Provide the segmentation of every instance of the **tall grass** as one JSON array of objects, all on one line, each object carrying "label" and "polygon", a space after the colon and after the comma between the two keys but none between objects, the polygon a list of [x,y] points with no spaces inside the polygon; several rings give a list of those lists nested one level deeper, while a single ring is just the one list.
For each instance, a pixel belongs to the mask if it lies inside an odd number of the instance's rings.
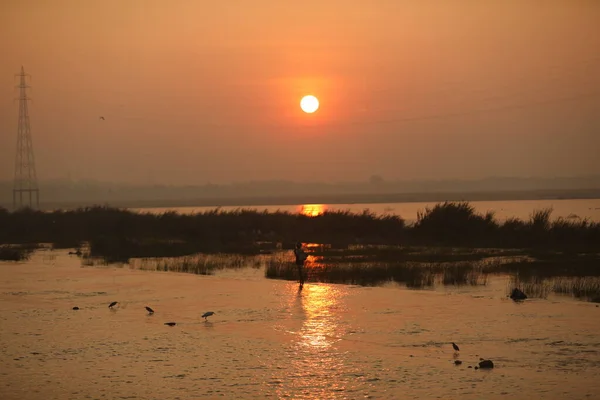
[{"label": "tall grass", "polygon": [[561,277],[553,279],[552,284],[554,292],[564,294],[569,294],[575,297],[582,298],[586,298],[594,302],[600,303],[600,277],[596,276],[588,276],[584,277]]},{"label": "tall grass", "polygon": [[581,298],[600,303],[600,276],[559,276],[551,277],[529,276],[523,277],[515,275],[511,277],[508,289],[510,291],[514,287],[518,287],[530,297],[537,298],[546,298],[553,293],[573,296],[576,298]]},{"label": "tall grass", "polygon": [[444,202],[446,203],[436,205],[432,208],[426,208],[424,212],[417,213],[417,221],[413,228],[416,238],[422,240],[426,243],[432,242],[442,244],[463,245],[488,239],[492,239],[499,227],[498,223],[495,221],[493,212],[489,212],[483,215],[477,214],[473,206],[466,202]]},{"label": "tall grass", "polygon": [[30,245],[0,245],[0,261],[24,261],[28,259],[32,253],[38,246],[34,244]]},{"label": "tall grass", "polygon": [[[368,263],[362,262],[326,262],[320,257],[309,256],[304,269],[308,281],[320,282],[353,284],[367,286],[380,285],[387,282],[396,282],[412,288],[419,288],[432,287],[437,284],[458,286],[465,285],[486,285],[488,272],[481,262],[461,262],[439,263],[401,262]],[[266,264],[265,277],[275,279],[294,280],[298,279],[297,267],[289,257],[281,256],[269,259]]]},{"label": "tall grass", "polygon": [[420,212],[416,224],[407,226],[401,217],[388,215],[379,216],[369,212],[330,211],[316,217],[312,217],[286,212],[262,212],[240,209],[232,211],[215,210],[189,215],[170,212],[160,214],[138,213],[120,209],[97,206],[68,211],[43,212],[26,209],[10,212],[3,210],[0,214],[0,243],[55,243],[57,248],[89,242],[93,254],[111,257],[116,260],[126,260],[133,257],[181,256],[199,253],[223,253],[258,254],[282,248],[292,248],[296,241],[332,244],[332,248],[345,249],[362,245],[384,245],[423,246],[552,250],[572,253],[600,251],[600,223],[574,219],[551,220],[552,210],[535,210],[528,221],[510,219],[502,223],[497,221],[492,213],[480,214],[467,202],[446,202]]},{"label": "tall grass", "polygon": [[169,271],[173,272],[190,273],[202,275],[213,275],[215,271],[230,268],[238,269],[247,267],[260,268],[265,263],[260,257],[254,256],[247,256],[227,254],[215,254],[211,255],[199,254],[198,255],[173,258],[155,259],[139,259],[133,260],[130,264],[132,268],[138,268],[144,270]]}]

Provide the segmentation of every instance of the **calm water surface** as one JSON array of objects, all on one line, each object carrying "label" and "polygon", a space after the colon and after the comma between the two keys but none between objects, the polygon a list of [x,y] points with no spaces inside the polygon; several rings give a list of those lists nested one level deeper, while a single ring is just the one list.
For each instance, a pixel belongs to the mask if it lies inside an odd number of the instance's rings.
[{"label": "calm water surface", "polygon": [[[553,208],[552,218],[576,218],[588,218],[594,221],[600,221],[600,199],[584,199],[580,200],[536,200],[514,201],[492,201],[470,202],[478,212],[483,213],[493,210],[500,221],[510,217],[528,220],[531,213],[535,210]],[[331,204],[279,205],[220,207],[223,211],[240,209],[240,208],[274,212],[278,210],[295,213],[299,212],[309,215],[317,215],[326,210],[348,210],[354,212],[361,212],[366,209],[377,214],[391,214],[398,215],[410,222],[416,221],[418,212],[424,211],[426,207],[433,207],[436,203],[414,202],[416,203],[385,203],[363,204]],[[155,213],[163,213],[167,211],[175,211],[186,214],[215,210],[215,207],[180,207],[178,208],[137,208],[136,211]]]},{"label": "calm water surface", "polygon": [[[562,298],[515,303],[505,298],[505,282],[498,281],[480,289],[446,287],[443,291],[414,291],[394,287],[358,287],[345,285],[307,284],[301,293],[293,282],[266,280],[261,270],[249,269],[208,276],[108,267],[81,267],[80,260],[57,251],[39,251],[26,263],[0,262],[0,347],[4,356],[0,367],[0,399],[173,399],[214,398],[383,399],[600,399],[600,309],[591,303]],[[492,359],[497,368],[488,371],[469,369],[482,357]],[[209,310],[217,312],[205,323],[199,316]],[[461,347],[460,355],[455,355],[449,342],[454,341]],[[111,301],[121,302],[114,312],[106,308]],[[146,316],[145,305],[155,308],[155,315]],[[169,320],[179,323],[174,328],[163,325]],[[463,361],[462,366],[454,366],[455,357]]]}]

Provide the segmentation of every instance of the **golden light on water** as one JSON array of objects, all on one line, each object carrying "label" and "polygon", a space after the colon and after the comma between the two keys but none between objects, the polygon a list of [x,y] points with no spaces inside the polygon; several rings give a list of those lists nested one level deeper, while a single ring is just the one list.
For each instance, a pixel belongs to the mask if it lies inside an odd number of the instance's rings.
[{"label": "golden light on water", "polygon": [[339,293],[334,287],[326,285],[311,285],[304,288],[304,296],[302,305],[306,316],[306,319],[301,331],[301,339],[299,345],[311,348],[327,348],[339,340],[338,335],[337,313],[336,306],[338,302]]},{"label": "golden light on water", "polygon": [[345,289],[329,285],[307,284],[302,291],[297,292],[296,305],[302,323],[295,331],[296,335],[292,345],[291,370],[288,375],[296,378],[289,381],[290,386],[279,393],[279,397],[293,397],[300,392],[305,399],[319,399],[332,398],[332,393],[345,392],[347,383],[330,379],[333,371],[339,371],[348,367],[345,354],[335,347],[345,334],[340,315],[344,313],[340,308],[346,294]]},{"label": "golden light on water", "polygon": [[307,205],[302,205],[300,210],[300,214],[312,217],[318,216],[323,214],[326,210],[326,206],[323,204],[305,204]]}]

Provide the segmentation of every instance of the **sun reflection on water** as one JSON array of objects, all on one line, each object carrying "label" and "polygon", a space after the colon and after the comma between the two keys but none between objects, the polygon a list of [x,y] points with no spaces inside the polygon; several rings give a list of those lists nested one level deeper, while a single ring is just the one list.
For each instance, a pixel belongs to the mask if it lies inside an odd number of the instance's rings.
[{"label": "sun reflection on water", "polygon": [[336,313],[336,306],[339,295],[338,291],[331,286],[323,285],[311,285],[305,288],[306,292],[302,300],[302,304],[306,317],[304,324],[301,330],[301,339],[299,343],[300,346],[311,348],[327,348],[337,341],[338,322],[339,318]]},{"label": "sun reflection on water", "polygon": [[315,217],[323,214],[326,210],[326,205],[322,204],[306,204],[301,206],[300,210],[300,214],[311,217]]},{"label": "sun reflection on water", "polygon": [[310,284],[304,286],[303,290],[297,292],[294,309],[295,316],[300,318],[301,324],[296,330],[290,349],[290,359],[291,367],[289,385],[277,393],[281,396],[299,396],[312,399],[339,398],[340,392],[345,392],[347,388],[343,380],[334,379],[335,377],[347,371],[349,367],[346,363],[345,353],[336,347],[336,343],[342,340],[344,333],[344,326],[341,322],[341,315],[346,293],[344,289],[329,285],[320,285]]}]

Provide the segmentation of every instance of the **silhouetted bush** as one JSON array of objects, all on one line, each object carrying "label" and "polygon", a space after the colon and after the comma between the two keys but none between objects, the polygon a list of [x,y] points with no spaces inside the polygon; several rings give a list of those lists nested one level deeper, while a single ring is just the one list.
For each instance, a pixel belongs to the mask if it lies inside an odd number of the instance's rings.
[{"label": "silhouetted bush", "polygon": [[[214,210],[190,215],[168,212],[161,214],[139,213],[120,209],[98,206],[66,211],[43,212],[26,209],[10,212],[0,209],[0,243],[54,243],[56,248],[75,247],[84,242],[90,243],[91,251],[94,255],[106,255],[123,261],[131,257],[179,256],[202,252],[212,253],[223,252],[257,254],[270,249],[291,248],[296,241],[334,244],[336,248],[346,248],[358,245],[415,246],[437,246],[477,248],[511,248],[550,249],[575,253],[600,251],[600,224],[584,220],[550,220],[551,210],[535,211],[528,222],[510,218],[503,223],[496,222],[492,213],[478,215],[468,202],[445,202],[419,213],[417,223],[408,227],[402,218],[388,215],[380,216],[367,212],[332,211],[313,217],[285,212],[262,212],[240,209],[233,211]],[[399,257],[397,261],[418,258],[417,254],[405,254],[397,250],[381,250],[372,257]],[[444,258],[453,257],[447,253],[439,255]]]},{"label": "silhouetted bush", "polygon": [[493,213],[489,212],[484,215],[480,215],[476,213],[473,206],[466,202],[444,202],[446,203],[436,205],[432,208],[426,208],[424,212],[417,213],[417,221],[413,227],[414,235],[417,239],[426,243],[435,243],[445,245],[465,245],[470,244],[485,245],[489,245],[493,242],[499,227],[498,223],[495,221]]},{"label": "silhouetted bush", "polygon": [[4,245],[0,247],[0,261],[24,261],[28,259],[33,251],[38,247],[35,245]]}]

